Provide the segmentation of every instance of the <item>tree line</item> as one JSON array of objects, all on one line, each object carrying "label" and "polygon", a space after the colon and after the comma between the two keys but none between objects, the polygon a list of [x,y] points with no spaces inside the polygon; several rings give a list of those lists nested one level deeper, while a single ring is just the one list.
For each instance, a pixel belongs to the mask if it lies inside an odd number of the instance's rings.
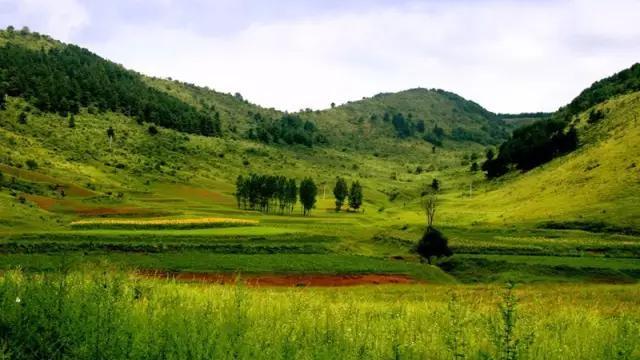
[{"label": "tree line", "polygon": [[256,174],[252,173],[247,176],[238,176],[236,183],[236,189],[235,194],[238,207],[250,210],[256,210],[267,213],[291,214],[299,198],[304,216],[310,214],[311,209],[315,206],[317,193],[317,187],[311,178],[307,178],[301,181],[300,185],[298,186],[295,179],[279,176]]},{"label": "tree line", "polygon": [[[73,45],[62,45],[47,49],[33,50],[10,42],[0,47],[0,98],[4,99],[4,95],[24,98],[42,111],[55,112],[66,117],[68,113],[77,114],[82,106],[101,111],[112,111],[135,117],[140,123],[147,122],[185,132],[213,136],[221,135],[220,117],[218,113],[209,109],[201,110],[161,91],[148,86],[139,74],[128,70],[117,64],[103,59],[87,50]],[[21,34],[7,32],[5,36],[26,36]],[[39,34],[33,33],[27,36],[39,37]]]}]

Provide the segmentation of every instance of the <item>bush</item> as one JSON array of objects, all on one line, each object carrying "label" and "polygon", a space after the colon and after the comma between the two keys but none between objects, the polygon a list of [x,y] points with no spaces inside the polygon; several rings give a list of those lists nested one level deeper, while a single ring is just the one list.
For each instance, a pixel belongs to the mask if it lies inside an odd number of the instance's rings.
[{"label": "bush", "polygon": [[148,129],[148,133],[153,136],[157,135],[158,134],[158,130],[154,125],[150,125]]},{"label": "bush", "polygon": [[28,159],[25,164],[29,169],[30,170],[34,170],[38,168],[38,165],[36,161],[32,159]]},{"label": "bush", "polygon": [[428,227],[424,233],[416,248],[416,252],[431,265],[432,258],[448,257],[454,255],[448,245],[448,239],[439,231],[433,227]]}]

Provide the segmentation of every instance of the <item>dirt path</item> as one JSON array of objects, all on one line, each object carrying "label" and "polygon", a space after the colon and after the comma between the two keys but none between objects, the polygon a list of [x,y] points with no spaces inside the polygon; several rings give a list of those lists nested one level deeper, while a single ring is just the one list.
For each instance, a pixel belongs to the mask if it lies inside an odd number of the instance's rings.
[{"label": "dirt path", "polygon": [[293,287],[304,286],[333,287],[363,285],[394,284],[406,284],[415,283],[416,281],[408,276],[402,275],[376,274],[348,275],[333,275],[311,274],[287,275],[268,274],[262,275],[244,275],[217,273],[207,273],[181,272],[175,273],[159,271],[142,271],[137,273],[144,277],[162,279],[169,279],[181,281],[223,284],[235,284],[238,280],[249,286],[272,286]]}]

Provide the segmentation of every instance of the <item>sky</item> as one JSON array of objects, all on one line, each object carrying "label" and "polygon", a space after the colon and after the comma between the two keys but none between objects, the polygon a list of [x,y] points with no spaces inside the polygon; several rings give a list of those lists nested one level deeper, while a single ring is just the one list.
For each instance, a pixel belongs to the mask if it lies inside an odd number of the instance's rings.
[{"label": "sky", "polygon": [[80,45],[104,57],[147,75],[172,78],[230,93],[240,92],[250,102],[291,112],[305,108],[320,109],[384,92],[394,92],[416,87],[445,89],[477,102],[491,111],[506,113],[553,111],[567,103],[593,82],[630,66],[640,59],[640,0],[519,0],[451,0],[447,1],[375,0],[152,0],[0,0],[0,26],[26,27],[63,41]]}]

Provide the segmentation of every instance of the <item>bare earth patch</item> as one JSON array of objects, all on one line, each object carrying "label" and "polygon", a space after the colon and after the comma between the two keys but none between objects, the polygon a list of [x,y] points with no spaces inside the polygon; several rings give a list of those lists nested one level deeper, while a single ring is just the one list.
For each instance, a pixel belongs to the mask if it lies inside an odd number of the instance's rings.
[{"label": "bare earth patch", "polygon": [[304,286],[327,287],[334,287],[364,285],[395,284],[409,284],[418,282],[407,275],[375,274],[329,275],[317,274],[280,275],[276,274],[252,275],[243,275],[228,273],[208,273],[186,272],[144,271],[138,271],[138,275],[149,278],[174,280],[178,281],[220,284],[235,284],[241,282],[246,285],[258,287],[262,286],[269,287],[273,286],[282,287],[300,287]]}]

